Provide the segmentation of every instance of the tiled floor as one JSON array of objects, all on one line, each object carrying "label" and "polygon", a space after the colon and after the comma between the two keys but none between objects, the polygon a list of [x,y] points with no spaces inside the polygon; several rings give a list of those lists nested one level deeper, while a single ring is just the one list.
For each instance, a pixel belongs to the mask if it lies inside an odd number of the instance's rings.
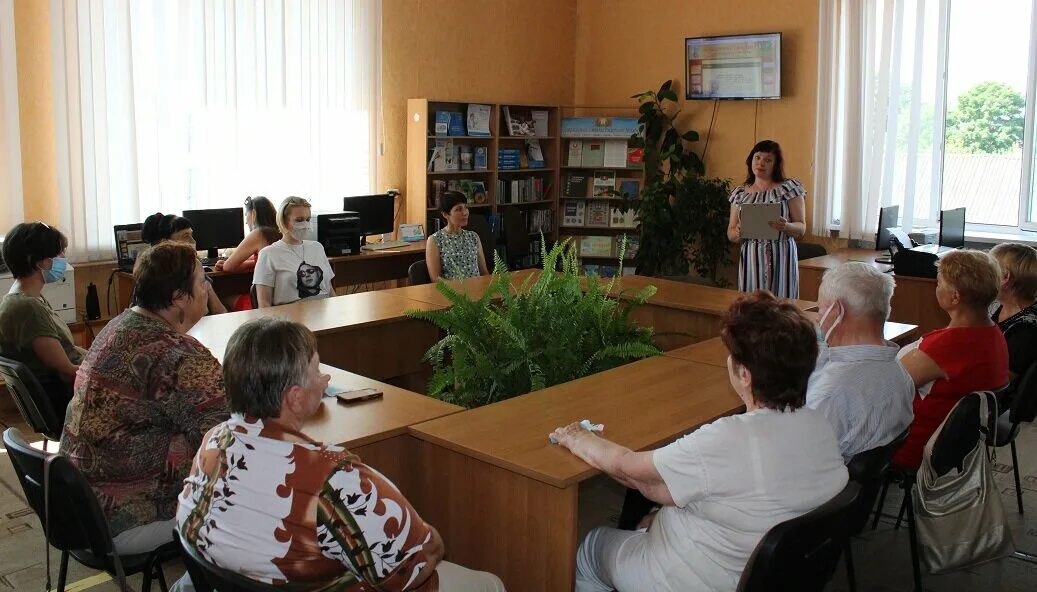
[{"label": "tiled floor", "polygon": [[[26,591],[43,589],[45,580],[44,545],[39,521],[27,507],[19,484],[4,450],[0,448],[0,486],[0,590]],[[859,590],[883,592],[908,591],[912,589],[907,529],[893,530],[893,518],[884,518],[876,531],[869,531],[852,542]],[[1019,435],[1017,442],[1022,467],[1025,515],[1017,514],[1010,453],[1007,448],[998,451],[996,479],[1001,487],[1006,514],[1013,527],[1013,535],[1018,550],[1037,556],[1037,426],[1026,426]],[[948,592],[982,591],[1031,592],[1037,589],[1037,565],[1013,558],[1008,558],[971,569],[940,576],[924,575],[925,590]],[[623,488],[605,478],[596,478],[587,483],[581,493],[580,524],[581,536],[593,526],[616,520],[623,498]],[[68,591],[117,592],[117,587],[108,579],[71,561]],[[840,567],[828,588],[832,592],[848,590],[845,573]],[[895,514],[901,501],[898,491],[891,488],[884,513]],[[0,417],[0,429],[12,425],[28,431],[17,416],[9,413]],[[165,569],[167,581],[171,584],[184,572],[180,564],[170,564]],[[59,554],[51,553],[52,584],[56,584]],[[130,578],[130,586],[139,590],[140,576]]]}]

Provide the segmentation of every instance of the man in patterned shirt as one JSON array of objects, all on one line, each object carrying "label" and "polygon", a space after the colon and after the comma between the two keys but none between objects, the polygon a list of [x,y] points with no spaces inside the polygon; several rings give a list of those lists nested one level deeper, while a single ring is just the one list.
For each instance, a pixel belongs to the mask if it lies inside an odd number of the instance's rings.
[{"label": "man in patterned shirt", "polygon": [[307,419],[317,413],[330,377],[320,374],[314,335],[302,325],[267,317],[244,324],[230,337],[224,361],[224,377],[231,418],[207,432],[178,502],[177,525],[183,539],[214,564],[262,582],[293,590],[358,592],[369,591],[504,590],[502,583],[493,575],[441,561],[445,549],[437,530],[423,521],[401,492],[383,475],[340,446],[315,442],[300,432]]}]

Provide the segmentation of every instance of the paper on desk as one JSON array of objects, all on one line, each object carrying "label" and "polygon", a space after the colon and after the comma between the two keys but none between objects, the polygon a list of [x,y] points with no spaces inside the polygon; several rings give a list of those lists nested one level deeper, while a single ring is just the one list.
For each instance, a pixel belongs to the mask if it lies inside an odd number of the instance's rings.
[{"label": "paper on desk", "polygon": [[[603,432],[604,426],[603,424],[595,424],[591,423],[588,419],[582,419],[579,423],[582,428],[588,431],[597,432]],[[552,436],[549,436],[549,440],[551,444],[558,444],[557,440]]]},{"label": "paper on desk", "polygon": [[769,226],[768,222],[776,221],[780,216],[780,203],[764,203],[762,204],[744,204],[739,207],[739,220],[741,227],[741,238],[748,239],[774,240],[779,238],[779,231]]}]

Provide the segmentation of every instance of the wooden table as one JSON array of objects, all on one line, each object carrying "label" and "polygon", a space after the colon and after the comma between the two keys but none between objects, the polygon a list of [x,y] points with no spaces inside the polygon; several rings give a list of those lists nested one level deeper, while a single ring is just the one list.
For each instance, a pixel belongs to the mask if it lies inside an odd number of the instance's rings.
[{"label": "wooden table", "polygon": [[[450,307],[451,303],[438,289],[436,283],[387,289],[380,292],[433,306],[444,308]],[[449,281],[448,284],[455,289],[465,294],[472,299],[480,298],[493,280],[493,275],[480,276],[480,277]],[[519,287],[527,277],[538,274],[537,270],[530,269],[511,272],[512,286]]]},{"label": "wooden table", "polygon": [[[922,334],[946,326],[949,322],[949,316],[937,304],[935,293],[936,280],[931,278],[921,278],[905,276],[894,276],[896,284],[891,304],[890,320],[917,325]],[[828,255],[799,261],[800,281],[800,294],[802,298],[816,301],[822,277],[825,271],[848,261],[858,261],[866,263],[885,273],[891,269],[890,265],[876,263],[875,259],[886,254],[882,252],[864,249],[842,249]]]},{"label": "wooden table", "polygon": [[206,316],[189,331],[221,359],[227,343],[235,330],[249,320],[265,317],[284,318],[304,324],[317,335],[318,349],[322,362],[378,380],[392,380],[413,390],[423,391],[428,369],[420,362],[426,350],[439,339],[438,329],[429,323],[408,318],[405,313],[411,310],[431,310],[436,306],[391,295],[383,291],[361,293],[323,299],[305,300],[269,308]]},{"label": "wooden table", "polygon": [[605,425],[605,436],[634,450],[653,449],[718,418],[745,409],[730,386],[725,368],[659,356],[495,404],[411,426],[410,433],[418,440],[424,485],[417,508],[425,520],[436,526],[443,536],[450,560],[472,568],[491,571],[502,578],[509,591],[571,590],[574,582],[580,483],[599,473],[565,449],[548,443],[548,434],[555,428],[585,418]]},{"label": "wooden table", "polygon": [[[398,248],[379,251],[361,251],[359,255],[329,257],[335,273],[334,286],[340,287],[365,283],[404,279],[408,277],[408,267],[415,262],[425,258],[425,243],[423,241]],[[206,272],[217,294],[222,297],[248,293],[252,284],[253,269],[243,269],[229,272],[225,271]],[[133,281],[132,274],[119,271],[116,275],[116,287],[117,313],[128,307],[133,291]]]}]

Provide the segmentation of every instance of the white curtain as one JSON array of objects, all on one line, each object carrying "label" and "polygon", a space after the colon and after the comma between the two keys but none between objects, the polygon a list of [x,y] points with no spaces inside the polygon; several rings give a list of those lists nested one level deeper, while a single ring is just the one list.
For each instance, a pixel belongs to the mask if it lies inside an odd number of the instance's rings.
[{"label": "white curtain", "polygon": [[933,222],[938,209],[942,175],[945,94],[948,0],[819,0],[819,48],[817,134],[815,146],[815,194],[812,233],[823,236],[838,228],[845,239],[874,239],[880,206],[900,205],[902,227]]},{"label": "white curtain", "polygon": [[20,142],[20,134],[14,28],[13,0],[0,0],[0,236],[16,224],[22,221],[24,216]]},{"label": "white curtain", "polygon": [[59,187],[63,230],[67,230],[74,255],[94,259],[111,257],[113,224],[138,222],[153,212],[177,213],[189,209],[239,206],[247,195],[266,195],[276,203],[289,194],[308,197],[316,210],[340,211],[342,196],[372,193],[375,185],[380,96],[380,0],[185,0],[171,3],[135,0],[51,0],[52,6]]}]

